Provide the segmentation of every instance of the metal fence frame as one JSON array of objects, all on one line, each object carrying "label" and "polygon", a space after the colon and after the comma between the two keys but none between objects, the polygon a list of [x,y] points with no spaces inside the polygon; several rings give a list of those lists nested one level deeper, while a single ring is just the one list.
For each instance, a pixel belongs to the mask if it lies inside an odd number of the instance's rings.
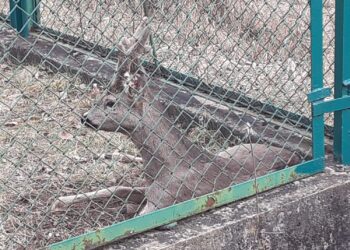
[{"label": "metal fence frame", "polygon": [[345,151],[350,149],[350,111],[349,107],[350,73],[350,64],[349,60],[350,56],[350,19],[349,15],[350,5],[349,1],[343,0],[336,0],[336,29],[335,52],[335,101],[329,105],[335,113],[335,119],[334,146],[335,158],[340,162],[347,165],[350,165],[350,154]]},{"label": "metal fence frame", "polygon": [[[346,0],[336,0],[336,31],[335,62],[335,80],[334,85],[335,91],[334,100],[325,100],[331,93],[330,88],[323,88],[323,27],[322,16],[323,6],[321,0],[310,0],[311,15],[311,56],[312,60],[311,71],[311,91],[308,95],[308,99],[312,106],[312,131],[313,159],[304,163],[271,173],[267,175],[194,199],[190,200],[141,216],[136,217],[104,228],[50,245],[48,249],[82,249],[96,247],[113,241],[173,222],[198,213],[262,192],[323,171],[325,166],[325,149],[324,136],[325,132],[324,113],[335,112],[334,127],[334,157],[340,164],[350,165],[350,154],[345,150],[350,148],[350,55],[350,16],[350,3]],[[39,0],[9,0],[10,6],[10,23],[24,38],[29,36],[31,28],[40,25]]]}]

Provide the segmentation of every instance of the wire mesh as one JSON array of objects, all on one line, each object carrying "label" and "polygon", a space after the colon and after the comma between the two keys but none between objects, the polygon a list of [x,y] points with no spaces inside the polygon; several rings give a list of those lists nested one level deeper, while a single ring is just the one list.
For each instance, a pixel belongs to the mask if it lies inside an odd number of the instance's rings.
[{"label": "wire mesh", "polygon": [[[154,30],[154,39],[157,50],[157,59],[164,65],[181,72],[186,72],[201,78],[207,83],[219,85],[229,89],[239,90],[257,99],[269,101],[277,106],[289,109],[294,112],[307,113],[307,108],[305,96],[301,97],[291,90],[302,89],[306,92],[310,65],[308,22],[309,14],[307,1],[275,1],[267,3],[263,1],[203,1],[199,2],[185,1],[153,1],[154,13],[152,23]],[[108,47],[112,47],[126,29],[130,30],[129,23],[137,17],[142,17],[142,2],[123,1],[123,2],[108,1],[104,4],[94,1],[66,1],[62,4],[58,2],[42,1],[42,25],[75,36],[79,34],[80,38]],[[270,81],[280,85],[273,88],[269,85]],[[49,14],[51,10],[55,10],[56,15]],[[295,74],[291,78],[288,74]],[[61,17],[67,17],[64,21]]]},{"label": "wire mesh", "polygon": [[[324,85],[332,89],[332,93],[334,91],[333,86],[334,88],[334,59],[335,37],[335,5],[333,1],[326,0],[324,3],[324,61]],[[325,121],[328,126],[333,126],[333,113],[325,114]]]},{"label": "wire mesh", "polygon": [[[282,168],[289,162],[297,163],[311,158],[310,127],[299,128],[301,121],[291,123],[287,118],[273,119],[277,113],[267,115],[255,108],[255,113],[221,99],[213,98],[194,90],[169,83],[168,79],[151,78],[152,72],[146,73],[139,68],[133,72],[125,71],[117,83],[138,90],[129,95],[125,89],[118,93],[105,86],[97,86],[98,80],[83,81],[79,75],[84,71],[80,63],[95,59],[100,52],[99,46],[119,51],[121,38],[131,36],[142,19],[144,11],[149,11],[153,53],[146,53],[142,58],[196,78],[212,86],[218,86],[300,115],[311,116],[306,94],[310,91],[310,18],[308,1],[294,0],[253,1],[245,0],[197,1],[86,1],[73,0],[61,1],[41,0],[40,5],[41,22],[30,46],[42,38],[56,44],[67,34],[76,38],[68,48],[74,52],[80,40],[90,42],[90,49],[79,62],[77,71],[72,74],[60,67],[47,69],[48,59],[44,56],[38,64],[31,65],[15,58],[9,51],[21,38],[13,39],[2,51],[0,62],[0,159],[1,163],[0,192],[0,248],[8,249],[23,248],[34,249],[135,216],[143,209],[145,202],[132,202],[133,193],[120,193],[110,187],[143,187],[152,183],[150,191],[146,191],[146,197],[155,210],[226,186]],[[333,86],[334,8],[332,1],[325,1],[325,84]],[[74,203],[53,209],[53,205],[57,198],[76,194],[90,198],[81,201],[75,196]],[[87,193],[96,196],[99,190],[109,188],[102,197],[93,200]],[[255,142],[265,146],[266,151],[251,150]],[[0,2],[0,12],[8,14],[8,5]],[[2,31],[12,29],[3,21],[0,25]],[[106,56],[100,60],[110,66],[110,58]],[[235,150],[228,151],[219,157],[218,153],[235,146]],[[119,52],[118,67],[125,63]],[[90,110],[82,124],[83,113]],[[117,79],[116,75],[109,83],[109,87]],[[118,129],[121,133],[104,131]],[[139,89],[137,81],[142,81]]]}]

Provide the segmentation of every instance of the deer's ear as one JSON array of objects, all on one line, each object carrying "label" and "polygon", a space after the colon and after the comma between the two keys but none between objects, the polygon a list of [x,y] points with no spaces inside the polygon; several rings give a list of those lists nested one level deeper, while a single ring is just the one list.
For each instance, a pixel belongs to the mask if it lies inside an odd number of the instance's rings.
[{"label": "deer's ear", "polygon": [[138,72],[143,69],[140,63],[140,57],[148,51],[149,51],[149,47],[147,44],[149,37],[150,31],[147,17],[142,19],[140,24],[133,35],[129,38],[123,37],[117,47],[119,48],[119,59],[118,59],[120,63],[117,68],[117,72],[118,72],[116,80],[112,84],[110,88],[111,93],[116,91],[121,82],[123,82],[124,88],[130,91],[130,89],[139,90],[143,87],[144,81],[143,72]]}]

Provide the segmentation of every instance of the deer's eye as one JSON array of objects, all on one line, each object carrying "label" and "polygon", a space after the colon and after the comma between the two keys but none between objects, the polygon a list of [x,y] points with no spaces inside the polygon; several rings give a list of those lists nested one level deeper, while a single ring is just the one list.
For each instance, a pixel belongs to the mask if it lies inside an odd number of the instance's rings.
[{"label": "deer's eye", "polygon": [[114,106],[115,102],[111,100],[107,101],[106,105],[105,103],[106,107],[111,108]]}]

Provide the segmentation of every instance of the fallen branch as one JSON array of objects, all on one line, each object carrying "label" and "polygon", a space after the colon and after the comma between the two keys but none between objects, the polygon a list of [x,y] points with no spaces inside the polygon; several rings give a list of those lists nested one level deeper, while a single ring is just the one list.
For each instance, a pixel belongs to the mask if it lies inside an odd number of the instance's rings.
[{"label": "fallen branch", "polygon": [[105,154],[104,157],[106,159],[117,159],[121,162],[126,163],[143,163],[143,159],[140,157],[139,157],[124,153],[115,152],[112,154]]},{"label": "fallen branch", "polygon": [[115,152],[112,154],[103,154],[98,158],[110,159],[108,160],[115,159],[123,163],[143,163],[143,159],[140,157],[139,157],[124,153]]},{"label": "fallen branch", "polygon": [[102,198],[108,198],[114,196],[128,203],[134,203],[139,204],[143,202],[146,188],[144,187],[136,187],[115,186],[108,188],[76,195],[64,196],[60,197],[53,202],[51,210],[55,212],[65,211],[67,207],[73,204],[80,203],[86,201],[94,200]]}]

